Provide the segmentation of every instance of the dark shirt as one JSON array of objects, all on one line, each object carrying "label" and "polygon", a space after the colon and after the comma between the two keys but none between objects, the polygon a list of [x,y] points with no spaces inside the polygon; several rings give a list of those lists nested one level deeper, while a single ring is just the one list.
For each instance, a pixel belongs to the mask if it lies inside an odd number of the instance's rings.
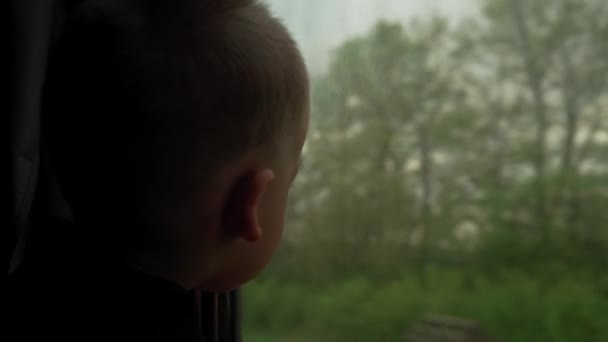
[{"label": "dark shirt", "polygon": [[112,257],[111,251],[103,251],[103,246],[91,246],[74,239],[77,230],[60,228],[53,224],[47,227],[62,237],[37,242],[47,247],[37,249],[35,257],[28,260],[9,278],[8,295],[8,317],[11,340],[28,340],[43,338],[50,341],[78,340],[83,341],[97,340],[114,341],[205,341],[200,322],[195,294],[169,281],[148,275],[116,257]]}]

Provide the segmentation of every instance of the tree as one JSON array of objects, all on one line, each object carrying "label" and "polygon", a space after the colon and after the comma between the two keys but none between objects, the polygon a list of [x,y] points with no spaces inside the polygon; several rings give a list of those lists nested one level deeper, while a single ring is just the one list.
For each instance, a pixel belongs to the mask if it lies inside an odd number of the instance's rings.
[{"label": "tree", "polygon": [[[552,226],[567,224],[573,231],[580,224],[581,206],[579,199],[580,168],[585,147],[576,143],[576,136],[591,126],[588,143],[598,131],[598,118],[602,110],[597,107],[607,92],[607,74],[606,55],[599,42],[603,40],[601,33],[605,31],[607,7],[606,2],[593,0],[581,1],[566,0],[546,1],[501,1],[484,1],[485,19],[477,29],[480,33],[476,39],[484,52],[486,70],[508,84],[506,90],[516,93],[514,105],[521,106],[534,120],[533,151],[535,214],[535,225],[545,240],[550,236]],[[549,142],[549,133],[556,132],[562,136],[562,143]],[[564,213],[566,220],[554,213]],[[560,166],[554,165],[557,158]],[[565,208],[557,208],[560,204]]]},{"label": "tree", "polygon": [[560,242],[605,241],[606,228],[599,223],[608,218],[598,206],[607,201],[605,180],[608,160],[605,138],[608,63],[607,50],[600,37],[606,32],[605,1],[557,0],[551,2],[485,1],[483,17],[455,30],[449,27],[446,20],[438,17],[403,24],[380,22],[365,35],[346,41],[335,50],[327,73],[313,79],[313,114],[309,139],[305,148],[305,165],[294,189],[290,209],[291,225],[282,254],[309,261],[312,273],[334,276],[364,271],[379,275],[394,274],[394,264],[416,266],[422,276],[428,263],[452,264],[461,262],[485,244],[504,247],[507,259],[518,250],[512,244],[518,241],[541,246]]}]

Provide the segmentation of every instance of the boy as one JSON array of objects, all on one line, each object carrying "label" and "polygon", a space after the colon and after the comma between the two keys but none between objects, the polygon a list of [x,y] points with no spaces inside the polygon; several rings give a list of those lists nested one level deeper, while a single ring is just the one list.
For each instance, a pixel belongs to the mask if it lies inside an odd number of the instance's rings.
[{"label": "boy", "polygon": [[201,341],[192,289],[221,292],[240,286],[256,276],[270,260],[280,240],[284,224],[288,190],[296,174],[308,124],[309,96],[306,70],[299,51],[284,27],[271,15],[266,7],[253,0],[231,0],[125,1],[86,1],[70,21],[51,56],[44,100],[43,131],[62,192],[73,210],[75,225],[65,229],[65,240],[50,243],[43,259],[27,263],[17,277],[21,294],[10,301],[22,311],[14,317],[14,327],[21,327],[20,336],[28,335],[32,328],[41,326],[46,337],[89,339],[99,337]]}]

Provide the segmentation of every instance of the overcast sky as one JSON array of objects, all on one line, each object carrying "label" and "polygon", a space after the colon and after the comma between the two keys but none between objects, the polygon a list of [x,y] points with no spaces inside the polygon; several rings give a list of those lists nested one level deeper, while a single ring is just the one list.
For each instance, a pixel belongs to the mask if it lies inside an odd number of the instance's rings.
[{"label": "overcast sky", "polygon": [[275,15],[282,18],[300,45],[311,71],[315,73],[323,70],[328,60],[328,52],[345,40],[353,36],[365,33],[376,22],[380,19],[385,19],[406,22],[414,16],[425,17],[436,11],[445,15],[452,20],[457,21],[475,14],[478,8],[476,0],[267,0]]}]

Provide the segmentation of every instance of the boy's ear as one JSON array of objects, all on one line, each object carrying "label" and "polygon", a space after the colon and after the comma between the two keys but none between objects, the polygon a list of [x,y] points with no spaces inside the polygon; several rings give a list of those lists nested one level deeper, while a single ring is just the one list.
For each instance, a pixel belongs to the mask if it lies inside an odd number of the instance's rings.
[{"label": "boy's ear", "polygon": [[240,238],[244,240],[253,242],[259,240],[262,236],[263,232],[258,217],[258,211],[260,204],[260,199],[265,192],[269,183],[273,180],[274,174],[271,169],[267,168],[248,173],[242,176],[236,181],[231,190],[223,210],[222,225],[221,229],[223,229],[225,234],[231,238]]}]

